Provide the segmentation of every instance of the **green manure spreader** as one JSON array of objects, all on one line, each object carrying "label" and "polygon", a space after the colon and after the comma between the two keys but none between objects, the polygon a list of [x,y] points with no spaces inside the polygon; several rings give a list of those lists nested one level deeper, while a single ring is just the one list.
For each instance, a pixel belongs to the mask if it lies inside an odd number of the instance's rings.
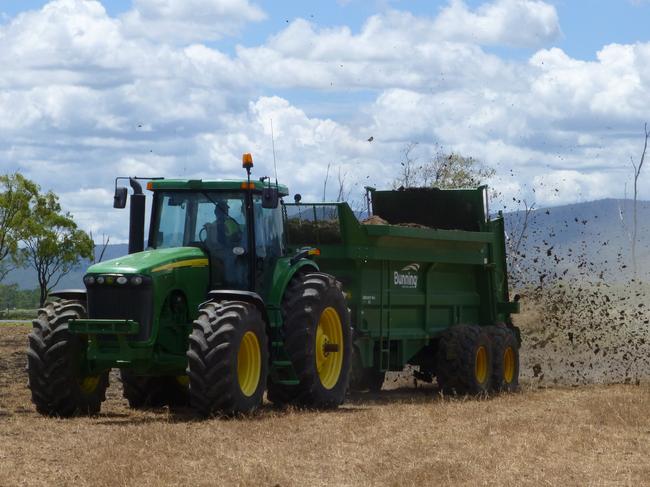
[{"label": "green manure spreader", "polygon": [[509,300],[505,250],[504,224],[502,216],[492,219],[488,216],[486,187],[465,190],[409,189],[398,191],[377,191],[369,188],[368,203],[374,215],[362,225],[346,203],[324,204],[290,204],[285,205],[285,225],[288,247],[293,250],[306,246],[318,248],[321,253],[316,260],[321,270],[335,276],[342,283],[350,313],[354,339],[351,385],[354,389],[379,390],[383,384],[386,371],[401,371],[407,363],[416,367],[416,378],[430,382],[435,376],[439,386],[444,392],[474,395],[502,391],[513,391],[518,387],[520,334],[510,317],[519,310],[518,295],[513,302]]}]

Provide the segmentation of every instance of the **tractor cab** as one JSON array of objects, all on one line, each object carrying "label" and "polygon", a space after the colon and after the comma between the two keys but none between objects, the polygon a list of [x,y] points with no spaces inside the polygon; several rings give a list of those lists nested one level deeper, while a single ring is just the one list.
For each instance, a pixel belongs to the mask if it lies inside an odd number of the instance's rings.
[{"label": "tractor cab", "polygon": [[287,187],[280,186],[271,188],[260,181],[155,180],[149,183],[147,187],[154,192],[148,246],[149,250],[182,247],[198,247],[206,252],[209,262],[209,289],[236,289],[253,291],[265,296],[271,272],[278,258],[284,254],[284,246],[282,213],[276,199],[269,204],[265,194],[271,189],[280,197],[287,194]]}]

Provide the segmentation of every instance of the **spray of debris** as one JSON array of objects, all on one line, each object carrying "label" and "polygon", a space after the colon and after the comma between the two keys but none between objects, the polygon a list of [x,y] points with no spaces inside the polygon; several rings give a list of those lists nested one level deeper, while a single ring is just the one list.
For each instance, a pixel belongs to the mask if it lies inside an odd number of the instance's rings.
[{"label": "spray of debris", "polygon": [[592,383],[650,383],[650,320],[647,307],[650,303],[650,286],[645,269],[631,270],[628,246],[622,230],[614,228],[616,221],[598,214],[587,217],[574,207],[570,218],[567,214],[553,219],[553,209],[536,211],[525,239],[517,252],[510,252],[509,265],[513,290],[522,294],[522,313],[514,318],[521,330],[523,339],[520,367],[522,380],[541,385],[576,385]]}]

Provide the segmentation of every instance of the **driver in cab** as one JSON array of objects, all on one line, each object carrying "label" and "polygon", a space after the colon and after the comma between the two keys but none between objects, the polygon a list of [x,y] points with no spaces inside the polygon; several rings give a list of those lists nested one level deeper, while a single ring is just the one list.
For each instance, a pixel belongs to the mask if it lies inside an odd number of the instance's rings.
[{"label": "driver in cab", "polygon": [[226,201],[221,200],[216,203],[214,211],[215,217],[215,221],[211,223],[206,223],[205,228],[207,233],[206,240],[211,243],[223,247],[232,247],[241,243],[242,239],[242,231],[236,220],[229,215],[229,206]]}]

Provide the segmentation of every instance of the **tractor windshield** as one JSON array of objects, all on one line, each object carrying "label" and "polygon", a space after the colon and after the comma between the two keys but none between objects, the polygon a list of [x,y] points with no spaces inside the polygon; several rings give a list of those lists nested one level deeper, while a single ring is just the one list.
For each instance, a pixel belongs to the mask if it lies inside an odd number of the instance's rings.
[{"label": "tractor windshield", "polygon": [[186,246],[199,246],[208,251],[210,255],[213,286],[225,286],[239,288],[247,288],[249,272],[248,259],[249,248],[244,194],[240,192],[212,191],[193,192],[185,191],[166,191],[156,193],[153,225],[150,246],[154,248],[166,248]]},{"label": "tractor windshield", "polygon": [[[240,191],[157,191],[155,195],[150,248],[166,248],[188,246],[199,246],[210,254],[212,288],[254,289],[261,291],[265,288],[276,259],[284,253],[281,209],[263,209],[260,194],[252,194],[255,242],[253,246],[249,243],[249,221],[246,217],[246,194]],[[253,275],[255,282],[253,286],[249,286],[251,265],[255,266]]]}]

